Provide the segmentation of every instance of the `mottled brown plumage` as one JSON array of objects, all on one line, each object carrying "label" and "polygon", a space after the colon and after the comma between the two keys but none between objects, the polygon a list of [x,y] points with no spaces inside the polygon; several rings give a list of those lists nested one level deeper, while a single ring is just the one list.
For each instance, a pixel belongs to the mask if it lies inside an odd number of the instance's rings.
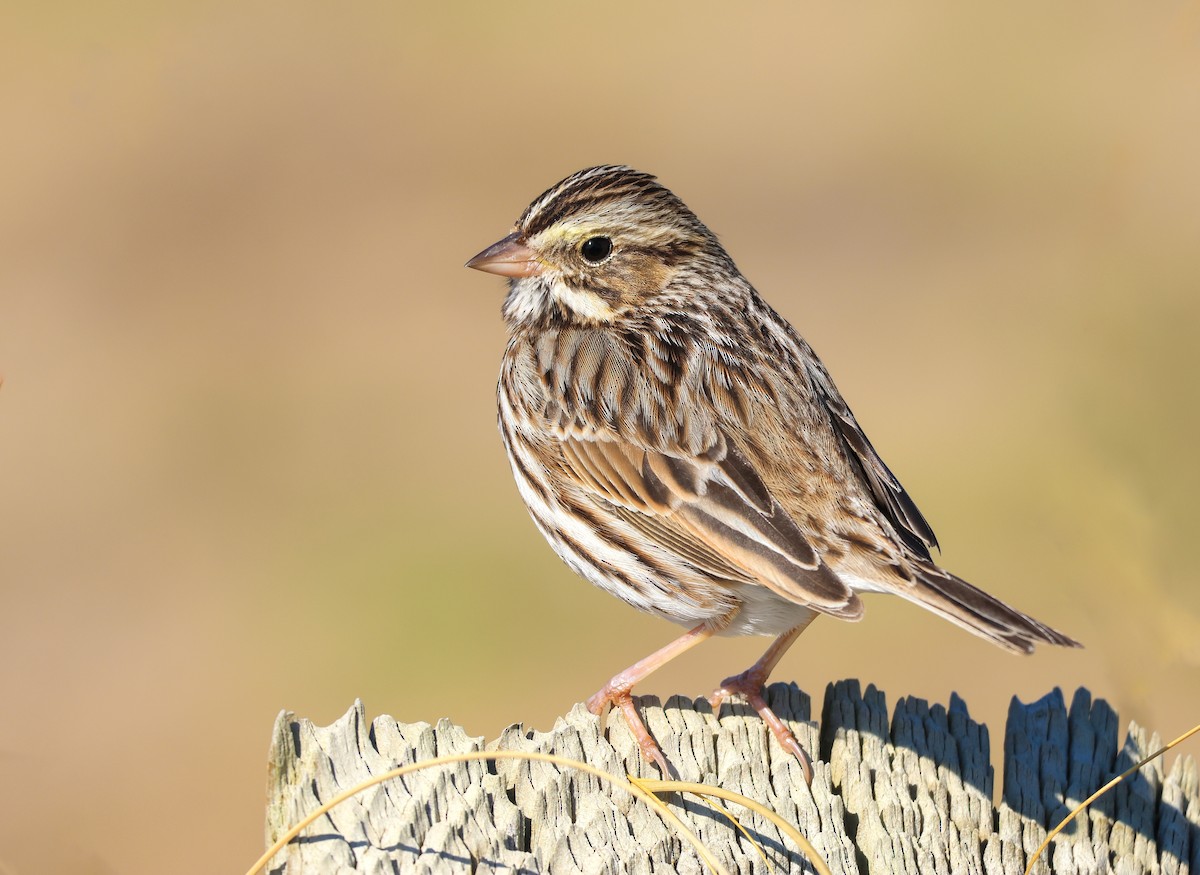
[{"label": "mottled brown plumage", "polygon": [[614,702],[623,708],[647,756],[666,765],[632,705],[630,687],[660,664],[712,634],[768,634],[779,638],[756,667],[724,683],[715,697],[744,692],[768,721],[783,745],[803,756],[793,736],[761,700],[761,684],[791,642],[818,613],[858,620],[863,592],[890,592],[919,604],[1012,652],[1031,652],[1036,641],[1077,647],[1076,642],[935,566],[930,554],[935,534],[902,486],[879,457],[812,349],[750,286],[714,236],[679,199],[649,175],[616,165],[580,170],[532,202],[508,237],[478,255],[468,265],[512,278],[502,311],[511,334],[498,385],[499,425],[520,491],[539,530],[574,571],[633,606],[694,629],[682,638],[616,677],[588,703],[598,712]]}]

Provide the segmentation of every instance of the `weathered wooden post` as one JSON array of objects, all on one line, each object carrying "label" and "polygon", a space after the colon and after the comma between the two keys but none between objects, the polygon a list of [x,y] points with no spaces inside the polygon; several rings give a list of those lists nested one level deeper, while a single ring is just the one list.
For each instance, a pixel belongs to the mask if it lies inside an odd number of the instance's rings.
[{"label": "weathered wooden post", "polygon": [[[990,762],[988,729],[970,719],[965,703],[953,696],[949,708],[903,697],[889,714],[883,692],[845,680],[828,688],[818,723],[806,695],[790,684],[772,685],[770,703],[815,757],[815,779],[809,788],[795,759],[781,751],[754,712],[728,704],[717,718],[704,700],[641,698],[646,722],[683,780],[717,784],[763,803],[800,828],[834,873],[977,873],[1021,875],[1031,854],[1067,810],[1159,744],[1134,725],[1119,747],[1117,715],[1081,688],[1068,708],[1058,690],[1031,704],[1012,703],[1005,737],[1001,805],[992,805],[995,771]],[[278,873],[509,872],[532,873],[702,872],[702,861],[647,806],[587,775],[545,763],[505,760],[442,766],[370,788],[319,820],[273,859],[270,871]],[[401,724],[386,716],[369,722],[361,703],[325,729],[285,712],[277,720],[271,752],[267,838],[273,840],[325,800],[375,774],[438,755],[480,749],[554,752],[614,773],[659,777],[640,762],[635,744],[620,719],[610,719],[606,738],[597,719],[578,706],[544,734],[513,726],[488,745],[450,724]],[[1178,758],[1168,773],[1157,760],[1110,793],[1060,835],[1033,871],[1044,873],[1200,873],[1200,781],[1192,758]],[[731,872],[770,872],[758,850],[713,807],[687,794],[672,800],[675,811]],[[735,812],[778,872],[812,872],[811,863],[757,814]]]}]

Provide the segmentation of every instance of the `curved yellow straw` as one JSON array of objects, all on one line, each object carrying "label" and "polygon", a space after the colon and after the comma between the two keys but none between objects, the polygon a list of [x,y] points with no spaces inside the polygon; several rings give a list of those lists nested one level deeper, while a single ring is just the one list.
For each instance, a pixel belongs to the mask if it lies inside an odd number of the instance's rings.
[{"label": "curved yellow straw", "polygon": [[1024,875],[1030,875],[1034,865],[1051,842],[1076,816],[1082,812],[1093,802],[1127,777],[1145,765],[1200,731],[1200,723],[1185,733],[1131,767],[1121,774],[1109,781],[1081,803],[1048,834],[1046,838],[1036,850],[1031,858]]},{"label": "curved yellow straw", "polygon": [[[777,814],[758,802],[726,789],[699,783],[645,779],[635,779],[630,776],[630,781],[652,793],[665,792],[689,792],[703,796],[712,796],[736,803],[756,812],[770,821],[796,844],[809,859],[818,875],[832,875],[828,866],[804,836],[793,826]],[[738,827],[745,835],[745,831],[738,823]]]},{"label": "curved yellow straw", "polygon": [[333,808],[367,788],[410,773],[439,765],[481,760],[520,759],[549,762],[576,769],[595,776],[617,788],[623,789],[650,806],[666,821],[674,825],[710,869],[719,875],[730,874],[700,841],[666,805],[636,784],[624,781],[589,764],[545,753],[512,751],[474,751],[465,753],[444,756],[394,769],[371,778],[358,785],[339,794],[319,807],[277,840],[248,870],[247,875],[257,875],[275,855],[312,823]]}]

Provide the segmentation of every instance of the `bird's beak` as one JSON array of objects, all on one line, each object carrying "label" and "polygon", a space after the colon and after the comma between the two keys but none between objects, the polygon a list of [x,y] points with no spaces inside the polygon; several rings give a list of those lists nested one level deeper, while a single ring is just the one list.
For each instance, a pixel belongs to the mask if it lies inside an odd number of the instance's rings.
[{"label": "bird's beak", "polygon": [[534,252],[520,241],[520,235],[514,232],[476,255],[466,263],[467,267],[494,274],[514,278],[536,276],[544,271],[544,265],[538,261]]}]

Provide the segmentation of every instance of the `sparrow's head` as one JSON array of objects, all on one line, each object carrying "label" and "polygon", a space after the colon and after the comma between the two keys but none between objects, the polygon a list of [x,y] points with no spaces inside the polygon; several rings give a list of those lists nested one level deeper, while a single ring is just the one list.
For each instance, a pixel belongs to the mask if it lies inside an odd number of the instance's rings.
[{"label": "sparrow's head", "polygon": [[594,324],[614,322],[654,302],[666,293],[683,294],[698,284],[687,281],[699,272],[735,270],[711,231],[673,194],[650,175],[623,166],[599,166],[576,172],[548,190],[532,203],[517,222],[512,233],[472,258],[466,266],[511,278],[503,313],[510,326],[544,322]]}]

